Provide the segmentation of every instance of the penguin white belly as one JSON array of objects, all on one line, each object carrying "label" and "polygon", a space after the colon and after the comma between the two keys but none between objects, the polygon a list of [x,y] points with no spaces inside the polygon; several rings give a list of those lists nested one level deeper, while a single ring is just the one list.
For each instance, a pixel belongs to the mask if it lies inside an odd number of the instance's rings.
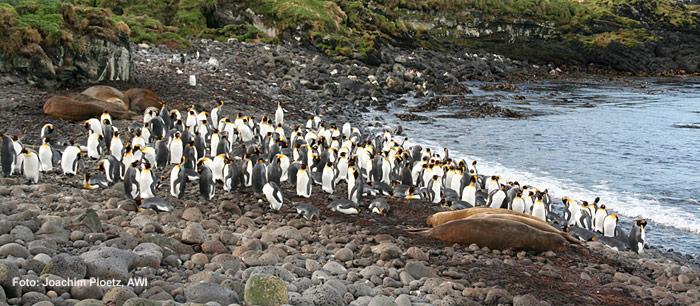
[{"label": "penguin white belly", "polygon": [[93,159],[98,159],[100,156],[100,145],[99,136],[92,132],[88,138],[87,146],[88,150],[87,149],[88,157],[89,157]]},{"label": "penguin white belly", "polygon": [[183,151],[182,141],[179,139],[175,139],[171,144],[169,149],[170,153],[170,163],[173,164],[177,164],[181,162]]},{"label": "penguin white belly", "polygon": [[111,155],[115,157],[117,160],[121,161],[122,157],[123,144],[121,140],[117,138],[113,138],[110,145],[110,151]]},{"label": "penguin white belly", "polygon": [[24,158],[23,165],[23,172],[26,178],[34,183],[38,183],[39,177],[39,169],[40,165],[39,162],[38,157],[35,153],[30,153]]},{"label": "penguin white belly", "polygon": [[40,170],[43,172],[47,172],[52,170],[53,168],[53,152],[49,145],[43,145],[39,148]]},{"label": "penguin white belly", "polygon": [[217,154],[217,150],[219,142],[219,136],[215,134],[215,135],[212,136],[211,140],[210,153],[210,157],[215,157]]},{"label": "penguin white belly", "polygon": [[390,176],[391,170],[391,164],[385,159],[384,158],[382,165],[382,177],[381,181],[387,184],[390,184],[391,182]]},{"label": "penguin white belly", "polygon": [[142,172],[139,176],[138,178],[140,194],[141,198],[144,199],[151,198],[155,196],[152,191],[151,188],[152,182],[153,184],[153,179],[150,172]]},{"label": "penguin white belly", "polygon": [[475,187],[471,186],[467,186],[463,191],[462,197],[461,200],[466,202],[475,207],[476,191]]},{"label": "penguin white belly", "polygon": [[224,176],[223,169],[225,164],[223,160],[224,159],[215,158],[211,165],[212,176],[213,180],[215,183],[219,182],[223,182],[224,178]]},{"label": "penguin white belly", "polygon": [[336,210],[341,213],[346,214],[357,214],[360,212],[354,207],[344,207],[340,208],[337,208]]},{"label": "penguin white belly", "polygon": [[441,185],[438,180],[437,184],[435,180],[434,180],[432,185],[432,189],[431,189],[433,196],[432,202],[433,204],[437,204],[440,203],[442,199],[441,194]]},{"label": "penguin white belly", "polygon": [[514,199],[512,204],[511,207],[513,211],[517,212],[524,213],[525,209],[525,203],[523,199],[521,198],[517,198],[515,199]]},{"label": "penguin white belly", "polygon": [[525,205],[524,213],[529,214],[533,213],[532,212],[532,208],[534,204],[534,203],[530,196],[526,196],[524,199]]},{"label": "penguin white belly", "polygon": [[506,193],[501,190],[499,190],[495,192],[491,198],[490,208],[500,208],[502,204],[506,197]]},{"label": "penguin white belly", "polygon": [[64,153],[61,158],[61,167],[64,174],[76,175],[77,165],[77,160],[80,149],[74,146],[70,146],[65,149]]},{"label": "penguin white belly", "polygon": [[311,183],[309,180],[309,176],[304,172],[305,173],[298,173],[297,178],[296,191],[297,189],[297,195],[300,196],[308,198],[310,195],[308,192],[309,187]]},{"label": "penguin white belly", "polygon": [[[170,194],[175,197],[178,197],[179,193],[179,186],[177,186],[177,182],[179,175],[179,173],[181,170],[179,166],[175,166],[171,171],[170,176]],[[184,182],[179,182],[182,183]]]},{"label": "penguin white belly", "polygon": [[532,214],[533,216],[541,220],[546,222],[546,211],[544,205],[536,205],[533,207]]},{"label": "penguin white belly", "polygon": [[326,167],[323,172],[322,179],[322,188],[324,192],[331,194],[334,192],[333,187],[334,174],[333,171],[330,167]]},{"label": "penguin white belly", "polygon": [[450,186],[449,184],[450,188],[451,189],[458,193],[461,186],[461,177],[459,176],[454,175],[452,179]]}]

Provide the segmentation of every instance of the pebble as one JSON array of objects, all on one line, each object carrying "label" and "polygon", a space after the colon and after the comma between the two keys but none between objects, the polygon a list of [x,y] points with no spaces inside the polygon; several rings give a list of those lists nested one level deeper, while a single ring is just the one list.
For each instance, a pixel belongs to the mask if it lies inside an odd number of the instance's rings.
[{"label": "pebble", "polygon": [[353,258],[353,254],[352,250],[349,249],[344,247],[337,250],[334,254],[334,258],[342,262],[351,261]]},{"label": "pebble", "polygon": [[207,234],[204,229],[200,223],[193,222],[189,222],[185,228],[182,232],[182,237],[181,241],[185,243],[192,244],[200,244],[204,243],[207,239]]}]

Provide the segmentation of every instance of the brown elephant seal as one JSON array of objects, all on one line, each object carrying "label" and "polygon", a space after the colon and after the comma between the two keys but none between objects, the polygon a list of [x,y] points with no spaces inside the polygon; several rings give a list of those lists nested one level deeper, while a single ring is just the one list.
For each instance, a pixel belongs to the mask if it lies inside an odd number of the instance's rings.
[{"label": "brown elephant seal", "polygon": [[60,119],[76,121],[89,119],[100,115],[105,111],[109,112],[113,118],[120,119],[133,119],[137,117],[137,114],[124,109],[117,104],[103,101],[82,94],[78,94],[70,97],[64,96],[53,96],[46,101],[43,108],[44,113],[50,116],[55,117]]},{"label": "brown elephant seal", "polygon": [[498,208],[476,207],[478,208],[468,208],[460,210],[454,211],[439,212],[432,215],[427,218],[426,223],[432,227],[435,227],[447,222],[454,220],[466,218],[475,215],[484,213],[497,214],[512,214],[535,219],[532,216],[522,213],[517,212],[510,210]]},{"label": "brown elephant seal", "polygon": [[467,218],[447,222],[433,228],[418,232],[419,235],[429,237],[443,241],[468,245],[473,243],[479,246],[493,249],[504,250],[509,249],[541,252],[550,251],[567,251],[571,246],[568,240],[558,234],[540,230],[524,223],[512,220],[499,218]]},{"label": "brown elephant seal", "polygon": [[112,87],[103,85],[98,85],[87,88],[81,94],[92,98],[96,100],[99,100],[111,103],[119,107],[124,111],[129,110],[128,99],[122,92]]},{"label": "brown elephant seal", "polygon": [[139,113],[143,113],[147,108],[152,107],[159,109],[165,104],[153,91],[149,89],[137,88],[133,88],[126,91],[124,95],[128,98],[129,104],[129,109],[135,112]]},{"label": "brown elephant seal", "polygon": [[565,232],[561,231],[548,223],[527,215],[509,214],[487,213],[482,213],[480,214],[473,215],[467,218],[470,219],[501,219],[510,220],[522,223],[540,230],[551,233],[560,235],[568,241],[572,243],[581,244],[581,242],[572,236]]}]

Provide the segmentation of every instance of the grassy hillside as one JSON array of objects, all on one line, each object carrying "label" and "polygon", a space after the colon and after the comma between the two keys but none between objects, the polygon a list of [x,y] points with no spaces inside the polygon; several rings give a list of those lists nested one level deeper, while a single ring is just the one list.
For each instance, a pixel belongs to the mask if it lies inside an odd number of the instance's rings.
[{"label": "grassy hillside", "polygon": [[[527,58],[537,52],[518,50],[507,46],[520,42],[560,46],[553,53],[578,51],[567,50],[571,44],[589,49],[606,48],[612,45],[632,48],[661,39],[659,30],[698,33],[698,6],[680,4],[677,0],[387,0],[380,1],[360,0],[249,0],[235,1],[213,0],[75,0],[69,1],[47,0],[10,0],[0,4],[0,35],[12,43],[2,46],[3,53],[14,52],[29,41],[47,44],[71,40],[71,36],[100,28],[100,35],[110,36],[110,28],[126,30],[133,41],[168,45],[175,48],[187,48],[191,37],[209,38],[224,41],[228,39],[273,41],[284,40],[301,40],[329,55],[365,59],[373,57],[384,41],[401,46],[436,49],[465,48],[507,51],[511,56]],[[70,11],[74,11],[78,20],[71,20]]]}]

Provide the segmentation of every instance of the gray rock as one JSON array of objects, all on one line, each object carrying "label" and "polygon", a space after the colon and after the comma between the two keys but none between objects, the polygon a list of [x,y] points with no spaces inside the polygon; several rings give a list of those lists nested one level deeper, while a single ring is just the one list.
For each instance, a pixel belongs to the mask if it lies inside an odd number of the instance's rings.
[{"label": "gray rock", "polygon": [[397,306],[411,306],[412,304],[410,298],[407,294],[401,294],[396,298],[395,302]]},{"label": "gray rock", "polygon": [[89,280],[79,280],[77,285],[72,286],[70,290],[71,297],[75,299],[83,300],[88,299],[101,299],[103,296],[103,291],[102,287],[95,285],[90,284]]},{"label": "gray rock", "polygon": [[17,285],[13,285],[13,279],[21,276],[18,267],[13,263],[8,262],[4,261],[0,261],[0,285],[4,290],[5,294],[7,298],[11,298],[20,297],[21,291],[21,287]]},{"label": "gray rock", "polygon": [[347,286],[348,292],[349,292],[356,298],[358,298],[362,296],[371,296],[373,293],[373,288],[363,282],[359,283],[357,283],[351,284]]},{"label": "gray rock", "polygon": [[211,260],[211,262],[220,266],[225,270],[232,270],[234,273],[241,269],[241,262],[239,258],[230,254],[220,254],[215,256]]},{"label": "gray rock", "polygon": [[148,243],[142,243],[135,247],[133,251],[136,256],[134,266],[139,267],[146,267],[159,268],[162,260],[163,256],[162,248],[156,244],[146,242]]},{"label": "gray rock", "polygon": [[397,306],[393,298],[387,296],[381,295],[377,295],[372,298],[368,306]]},{"label": "gray rock", "polygon": [[26,242],[34,239],[34,235],[32,231],[28,227],[21,225],[17,225],[12,229],[10,233],[16,240],[18,239]]},{"label": "gray rock", "polygon": [[101,248],[79,255],[85,261],[87,268],[87,277],[96,277],[104,279],[117,279],[125,281],[129,278],[129,269],[136,257],[132,252],[111,247],[101,247]]},{"label": "gray rock", "polygon": [[109,303],[113,303],[113,305],[117,306],[121,306],[128,300],[137,296],[133,291],[126,287],[115,287],[110,289],[103,295],[102,300],[105,304]]},{"label": "gray rock", "polygon": [[527,294],[523,295],[518,295],[514,297],[513,296],[512,302],[513,300],[513,306],[538,306],[541,304],[540,302],[534,295],[530,294]]},{"label": "gray rock", "polygon": [[71,232],[64,228],[63,219],[59,217],[55,216],[47,218],[41,226],[39,230],[35,233],[39,238],[54,240],[63,242],[67,242]]},{"label": "gray rock", "polygon": [[31,256],[30,252],[23,246],[17,243],[8,243],[0,247],[0,256],[6,257],[10,256],[23,258],[27,258]]},{"label": "gray rock", "polygon": [[387,260],[399,257],[401,254],[401,249],[393,243],[387,242],[383,242],[378,245],[371,247],[372,252],[379,255],[381,260]]},{"label": "gray rock", "polygon": [[65,279],[61,277],[51,274],[42,274],[41,277],[47,285],[45,290],[51,290],[56,292],[60,294],[66,293],[70,291],[70,286],[58,286],[61,284],[65,284]]},{"label": "gray rock", "polygon": [[341,264],[337,262],[333,261],[328,261],[323,267],[323,269],[333,274],[338,275],[343,275],[347,273],[347,269]]},{"label": "gray rock", "polygon": [[415,247],[411,247],[406,250],[406,255],[407,257],[421,261],[426,261],[426,263],[429,259],[428,255],[419,248],[414,246]]},{"label": "gray rock", "polygon": [[344,304],[342,297],[335,289],[329,286],[325,285],[318,285],[310,288],[304,291],[302,295],[306,300],[310,302],[309,306],[310,305],[321,306],[340,306]]},{"label": "gray rock", "polygon": [[382,268],[375,266],[367,266],[360,271],[360,275],[362,275],[365,279],[369,279],[373,276],[379,276],[383,275],[384,272]]},{"label": "gray rock", "polygon": [[283,226],[274,230],[273,233],[275,235],[281,237],[285,239],[294,239],[298,241],[304,240],[303,239],[303,237],[299,230],[291,226]]},{"label": "gray rock", "polygon": [[410,275],[416,279],[420,279],[424,277],[437,277],[436,272],[431,267],[427,267],[423,262],[417,261],[410,261],[405,265],[405,269]]},{"label": "gray rock", "polygon": [[158,301],[143,298],[135,297],[131,298],[124,303],[123,306],[160,306],[163,304]]},{"label": "gray rock", "polygon": [[192,207],[185,209],[182,215],[182,219],[193,222],[198,222],[202,220],[202,213],[199,208],[195,207]]},{"label": "gray rock", "polygon": [[85,277],[87,269],[86,265],[82,258],[64,253],[54,256],[51,260],[44,268],[41,274],[53,274],[66,279],[81,279]]},{"label": "gray rock", "polygon": [[352,251],[353,250],[351,250],[347,248],[340,248],[340,249],[336,251],[334,255],[335,259],[336,259],[342,262],[350,261],[352,260],[354,255]]},{"label": "gray rock", "polygon": [[485,300],[484,300],[486,304],[507,304],[511,303],[513,299],[511,294],[507,291],[503,289],[499,288],[490,288],[487,293]]},{"label": "gray rock", "polygon": [[185,243],[192,244],[199,244],[203,243],[208,239],[208,235],[200,223],[193,222],[189,222],[185,228],[182,232],[182,236],[181,241]]},{"label": "gray rock", "polygon": [[[80,301],[73,305],[76,306],[104,306],[104,305],[100,300],[92,299],[85,299],[87,300]],[[71,301],[75,301],[77,300],[73,300]],[[71,303],[67,304],[70,305],[70,304]]]},{"label": "gray rock", "polygon": [[37,292],[28,292],[23,295],[22,296],[22,303],[25,305],[33,305],[40,302],[45,301],[50,301],[49,297],[41,293]]},{"label": "gray rock", "polygon": [[73,219],[70,226],[74,230],[80,230],[86,233],[98,233],[102,232],[102,224],[95,210],[89,208],[82,214]]},{"label": "gray rock", "polygon": [[184,290],[184,294],[188,302],[201,303],[216,302],[222,305],[227,305],[235,303],[241,303],[235,291],[221,286],[217,284],[207,283],[188,284]]}]

